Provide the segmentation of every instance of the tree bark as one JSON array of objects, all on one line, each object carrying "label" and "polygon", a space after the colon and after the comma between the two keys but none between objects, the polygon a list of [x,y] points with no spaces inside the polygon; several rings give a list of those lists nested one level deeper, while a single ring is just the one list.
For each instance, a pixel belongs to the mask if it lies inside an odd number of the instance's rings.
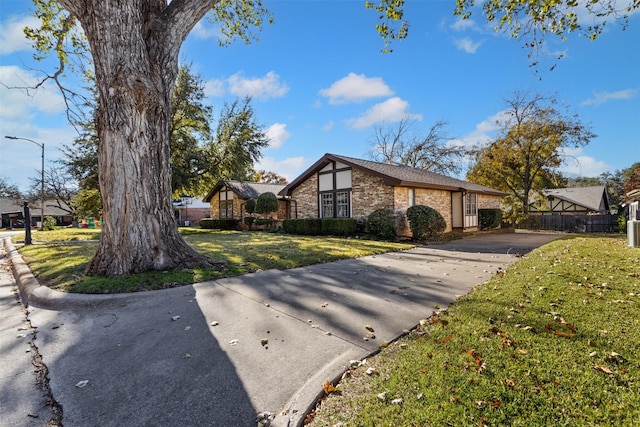
[{"label": "tree bark", "polygon": [[178,56],[181,44],[193,26],[217,1],[211,0],[174,0],[169,4],[164,0],[60,0],[61,4],[75,15],[81,23],[89,42],[94,62],[96,82],[99,98],[96,114],[96,126],[99,139],[99,177],[104,210],[103,228],[98,249],[86,270],[87,274],[96,275],[117,276],[147,271],[222,265],[196,252],[179,234],[171,202],[171,177],[169,149],[169,124],[172,92],[178,72]]}]

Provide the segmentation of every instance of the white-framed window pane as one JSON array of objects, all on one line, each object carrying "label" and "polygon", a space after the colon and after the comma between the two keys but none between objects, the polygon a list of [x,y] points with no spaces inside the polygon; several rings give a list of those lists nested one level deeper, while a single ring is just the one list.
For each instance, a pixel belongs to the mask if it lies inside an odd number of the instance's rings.
[{"label": "white-framed window pane", "polygon": [[321,197],[321,217],[324,218],[332,218],[333,216],[333,194],[329,193],[330,194],[322,194]]},{"label": "white-framed window pane", "polygon": [[350,217],[349,204],[349,192],[337,192],[336,195],[336,217],[341,218],[346,218]]},{"label": "white-framed window pane", "polygon": [[468,193],[465,198],[466,211],[466,215],[472,216],[477,214],[477,199],[476,194]]}]

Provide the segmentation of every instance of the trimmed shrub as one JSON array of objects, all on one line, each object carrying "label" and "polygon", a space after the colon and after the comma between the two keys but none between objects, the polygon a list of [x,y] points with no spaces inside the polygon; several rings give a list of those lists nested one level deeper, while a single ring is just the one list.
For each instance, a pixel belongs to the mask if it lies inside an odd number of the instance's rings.
[{"label": "trimmed shrub", "polygon": [[251,231],[252,226],[256,220],[256,217],[250,216],[248,216],[244,218],[244,222],[249,228]]},{"label": "trimmed shrub", "polygon": [[245,203],[245,211],[250,214],[252,214],[256,212],[256,199],[252,198],[249,198]]},{"label": "trimmed shrub", "polygon": [[424,240],[428,238],[432,238],[438,236],[443,233],[446,228],[446,222],[440,213],[433,208],[422,205],[415,205],[408,208],[406,213],[413,236],[414,240]]},{"label": "trimmed shrub", "polygon": [[257,226],[261,226],[272,227],[274,224],[274,220],[272,219],[270,219],[256,218],[254,222],[255,225]]},{"label": "trimmed shrub", "polygon": [[44,219],[43,223],[41,225],[41,230],[44,231],[51,231],[56,229],[57,222],[55,218],[51,216],[46,216]]},{"label": "trimmed shrub", "polygon": [[397,233],[396,220],[393,212],[389,209],[379,209],[372,212],[368,218],[365,227],[365,231],[369,234],[385,240],[395,240]]},{"label": "trimmed shrub", "polygon": [[282,221],[282,227],[285,232],[290,234],[307,235],[323,235],[348,236],[356,234],[356,220],[349,218],[327,218],[323,219],[313,218],[302,218],[300,219],[287,219]]},{"label": "trimmed shrub", "polygon": [[266,215],[272,212],[278,212],[278,201],[277,197],[274,193],[270,192],[266,192],[261,194],[256,201],[255,212],[257,213]]},{"label": "trimmed shrub", "polygon": [[492,229],[497,228],[501,225],[502,221],[502,211],[499,209],[478,209],[478,213],[479,229]]},{"label": "trimmed shrub", "polygon": [[199,223],[200,227],[204,229],[209,229],[232,230],[238,230],[240,222],[238,219],[220,219],[206,218],[202,218]]}]

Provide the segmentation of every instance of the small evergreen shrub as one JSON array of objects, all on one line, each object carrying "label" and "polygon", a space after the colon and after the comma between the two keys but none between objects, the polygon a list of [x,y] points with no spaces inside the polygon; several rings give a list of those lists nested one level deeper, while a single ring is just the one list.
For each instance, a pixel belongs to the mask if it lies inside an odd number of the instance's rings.
[{"label": "small evergreen shrub", "polygon": [[389,209],[379,209],[372,212],[368,218],[365,227],[365,231],[369,234],[385,240],[395,240],[397,233],[396,220],[393,212]]},{"label": "small evergreen shrub", "polygon": [[245,203],[245,211],[250,214],[252,214],[256,212],[256,199],[252,198],[249,198]]},{"label": "small evergreen shrub", "polygon": [[244,218],[244,224],[248,226],[251,231],[252,226],[255,222],[256,221],[256,217],[250,216],[248,216]]},{"label": "small evergreen shrub", "polygon": [[265,192],[259,196],[256,202],[255,211],[257,213],[266,215],[270,213],[278,211],[278,201],[277,197],[274,193],[270,192]]},{"label": "small evergreen shrub", "polygon": [[502,211],[499,209],[478,209],[478,224],[480,229],[492,229],[497,228],[501,225],[502,221]]},{"label": "small evergreen shrub", "polygon": [[44,231],[51,231],[56,229],[57,222],[55,218],[51,216],[46,216],[43,221],[41,230]]},{"label": "small evergreen shrub", "polygon": [[272,227],[274,224],[274,220],[272,219],[256,218],[254,222],[255,225],[257,226],[261,226]]},{"label": "small evergreen shrub", "polygon": [[433,208],[421,205],[415,205],[407,208],[407,216],[414,240],[424,240],[430,238],[436,237],[442,234],[446,228],[446,222],[440,213]]},{"label": "small evergreen shrub", "polygon": [[314,218],[302,218],[300,219],[287,219],[282,221],[282,227],[285,232],[290,234],[307,235],[323,235],[348,236],[356,234],[356,220],[349,218],[326,218],[322,219]]},{"label": "small evergreen shrub", "polygon": [[240,222],[238,219],[220,219],[206,218],[202,218],[199,223],[200,227],[204,229],[209,229],[232,230],[238,230]]}]

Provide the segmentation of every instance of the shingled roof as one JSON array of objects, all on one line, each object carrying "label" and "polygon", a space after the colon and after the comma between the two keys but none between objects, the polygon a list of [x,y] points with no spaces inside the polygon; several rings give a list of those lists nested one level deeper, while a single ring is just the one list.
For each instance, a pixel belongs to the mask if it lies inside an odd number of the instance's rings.
[{"label": "shingled roof", "polygon": [[470,192],[482,194],[502,196],[507,194],[497,190],[477,184],[416,168],[400,165],[376,162],[327,153],[280,192],[281,196],[290,196],[292,191],[299,185],[330,162],[335,161],[349,165],[353,168],[362,170],[370,174],[381,177],[388,186],[398,186]]},{"label": "shingled roof", "polygon": [[268,192],[270,192],[277,195],[286,186],[282,184],[270,184],[253,182],[239,181],[220,181],[214,187],[205,197],[202,201],[210,202],[213,196],[225,186],[235,192],[240,197],[244,199],[258,198],[259,195]]},{"label": "shingled roof", "polygon": [[547,189],[543,190],[543,194],[548,197],[554,197],[586,208],[593,211],[608,211],[610,207],[608,197],[605,186],[594,186],[590,187],[579,187],[569,188]]}]

